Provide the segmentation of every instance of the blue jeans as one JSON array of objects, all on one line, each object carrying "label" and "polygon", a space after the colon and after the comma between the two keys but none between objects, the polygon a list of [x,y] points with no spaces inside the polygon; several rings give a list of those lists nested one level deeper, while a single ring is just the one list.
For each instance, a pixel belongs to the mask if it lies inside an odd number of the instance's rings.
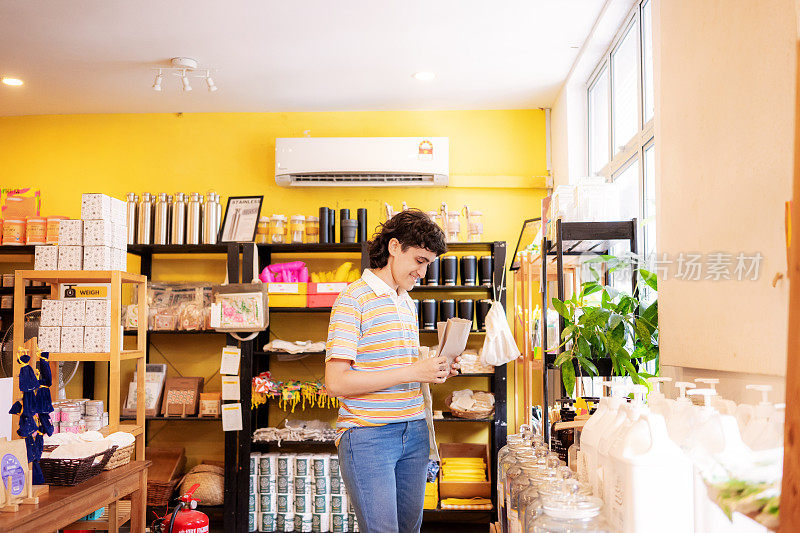
[{"label": "blue jeans", "polygon": [[429,450],[429,441],[427,423],[423,419],[372,427],[358,427],[347,430],[342,437],[338,449],[341,473],[344,480],[348,496],[357,516],[360,532],[365,533],[404,533],[419,532],[421,525]]}]

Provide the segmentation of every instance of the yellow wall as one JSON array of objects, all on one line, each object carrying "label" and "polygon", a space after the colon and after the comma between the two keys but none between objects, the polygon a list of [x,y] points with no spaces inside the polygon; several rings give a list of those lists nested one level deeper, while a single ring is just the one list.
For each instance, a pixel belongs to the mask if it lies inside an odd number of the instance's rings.
[{"label": "yellow wall", "polygon": [[[544,112],[539,110],[489,111],[197,114],[179,116],[172,114],[32,116],[0,118],[1,187],[40,187],[43,213],[78,217],[81,192],[105,192],[121,198],[128,192],[216,192],[227,195],[264,194],[263,214],[315,214],[321,205],[337,208],[368,207],[371,226],[381,221],[384,200],[399,208],[401,201],[429,211],[445,200],[451,208],[467,204],[484,212],[485,240],[506,240],[512,253],[523,219],[540,215],[541,179],[546,173]],[[283,189],[274,184],[274,143],[276,137],[306,136],[449,136],[452,186],[446,189],[359,188],[343,189]],[[155,336],[150,361],[163,362],[162,354],[184,374],[208,377],[207,390],[219,390],[219,376],[212,376],[218,366],[222,335],[196,338]],[[191,462],[222,457],[223,446],[218,422],[175,422],[168,425],[152,423],[150,438],[154,444],[181,443],[189,433],[197,438],[186,448]],[[155,263],[154,280],[208,280],[219,282],[224,276],[224,259],[211,257],[201,262],[195,257],[181,257]],[[326,317],[275,315],[272,320],[272,330],[286,340],[324,338]],[[305,361],[272,365],[278,379],[322,378],[323,367],[318,361]],[[440,427],[440,440],[484,440],[485,430],[473,424],[455,424]],[[459,387],[480,387],[483,381],[474,379],[452,382]],[[332,413],[297,412],[292,417],[332,417]],[[437,409],[452,386],[434,393]],[[273,425],[282,419],[274,410],[270,415]],[[139,267],[131,259],[130,267],[134,272]],[[106,374],[98,367],[98,381]],[[98,382],[98,391],[104,390],[105,383]]]}]

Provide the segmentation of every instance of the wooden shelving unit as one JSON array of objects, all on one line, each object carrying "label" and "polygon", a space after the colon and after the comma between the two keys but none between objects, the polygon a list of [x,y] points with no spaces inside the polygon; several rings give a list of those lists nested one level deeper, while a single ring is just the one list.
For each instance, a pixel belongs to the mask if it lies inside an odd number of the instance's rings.
[{"label": "wooden shelving unit", "polygon": [[[24,321],[25,281],[40,281],[49,284],[52,298],[58,298],[60,283],[110,283],[109,299],[111,307],[110,353],[50,353],[51,366],[57,366],[58,361],[85,361],[109,363],[108,406],[109,424],[100,431],[106,436],[119,430],[131,433],[135,438],[135,448],[134,461],[145,461],[145,380],[140,378],[137,384],[137,414],[133,424],[120,424],[121,398],[121,379],[120,372],[121,360],[136,360],[138,376],[145,376],[145,329],[147,321],[146,286],[146,277],[121,271],[54,271],[16,270],[15,275],[14,300],[13,353],[17,354],[24,343]],[[123,283],[133,284],[138,292],[139,327],[137,333],[137,347],[133,350],[122,350],[120,332]],[[13,365],[14,381],[13,388],[15,401],[20,399],[22,395],[18,386],[19,366],[15,356]],[[120,514],[120,505],[111,504],[108,511],[115,514],[111,520],[119,525],[123,517],[128,521],[130,513],[126,517]],[[146,492],[146,483],[138,488]],[[51,368],[53,375],[57,375],[57,368]],[[144,508],[141,517],[144,521]],[[146,481],[145,475],[141,479]]]}]

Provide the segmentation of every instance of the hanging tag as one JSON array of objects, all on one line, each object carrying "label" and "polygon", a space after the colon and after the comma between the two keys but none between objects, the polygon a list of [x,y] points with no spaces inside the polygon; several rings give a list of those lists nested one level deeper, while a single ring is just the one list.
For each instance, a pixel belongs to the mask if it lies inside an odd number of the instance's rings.
[{"label": "hanging tag", "polygon": [[222,351],[220,374],[225,375],[238,375],[241,356],[241,349],[235,346],[225,346]]},{"label": "hanging tag", "polygon": [[222,400],[231,400],[240,401],[240,381],[239,376],[222,376],[221,381],[222,385],[221,386]]},{"label": "hanging tag", "polygon": [[242,422],[242,414],[241,403],[234,403],[230,404],[222,404],[222,423],[223,431],[240,431],[243,429]]}]

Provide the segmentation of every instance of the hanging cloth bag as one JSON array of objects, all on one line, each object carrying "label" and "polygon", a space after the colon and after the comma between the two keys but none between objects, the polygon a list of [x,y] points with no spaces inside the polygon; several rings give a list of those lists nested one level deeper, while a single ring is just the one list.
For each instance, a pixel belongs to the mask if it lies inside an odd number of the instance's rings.
[{"label": "hanging cloth bag", "polygon": [[[516,359],[521,355],[509,326],[506,313],[497,293],[498,287],[494,284],[495,289],[493,301],[485,320],[486,333],[481,355],[481,362],[494,366],[500,366]],[[501,284],[501,291],[505,276],[505,267]]]},{"label": "hanging cloth bag", "polygon": [[[258,268],[258,255],[253,253],[253,271],[255,276],[252,283],[228,283],[227,272],[224,284],[212,286],[211,325],[216,331],[227,333],[241,341],[252,340],[269,325],[268,284],[262,282],[257,278]],[[238,333],[251,332],[247,337],[240,337]]]}]

